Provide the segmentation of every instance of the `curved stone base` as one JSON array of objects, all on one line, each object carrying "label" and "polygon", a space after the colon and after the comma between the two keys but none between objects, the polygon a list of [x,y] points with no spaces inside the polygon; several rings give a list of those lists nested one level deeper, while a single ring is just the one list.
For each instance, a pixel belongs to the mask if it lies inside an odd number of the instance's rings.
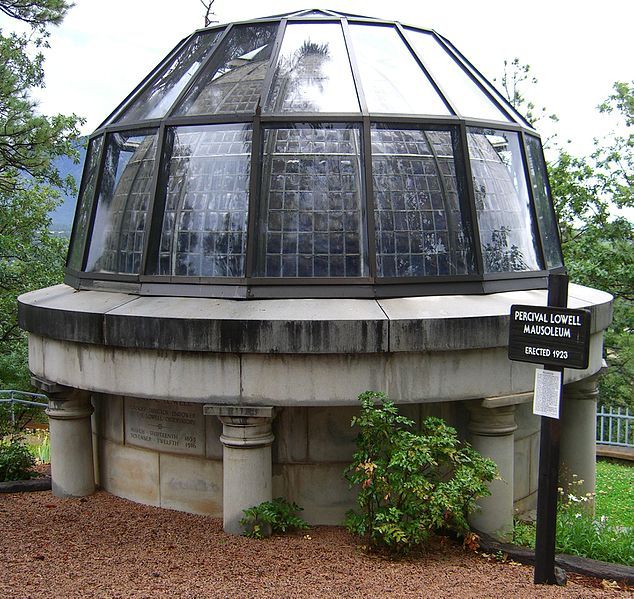
[{"label": "curved stone base", "polygon": [[[29,363],[32,373],[49,387],[61,386],[96,396],[94,457],[99,484],[111,492],[143,503],[214,515],[223,514],[225,529],[234,532],[245,503],[281,495],[303,506],[309,523],[338,524],[354,499],[341,475],[353,456],[355,432],[349,423],[358,406],[357,396],[366,390],[383,391],[416,422],[426,415],[441,415],[467,439],[466,400],[479,411],[471,431],[483,453],[497,461],[503,479],[491,486],[492,498],[482,509],[499,516],[489,532],[512,526],[513,502],[524,511],[533,508],[537,485],[537,421],[523,404],[533,391],[535,365],[508,360],[508,326],[512,304],[546,305],[544,289],[497,293],[483,296],[434,296],[385,299],[316,299],[239,301],[224,299],[152,297],[100,291],[78,291],[61,284],[19,297],[19,321],[29,333]],[[602,333],[611,320],[611,295],[571,284],[568,306],[592,310],[589,368],[565,371],[565,384],[585,380],[602,370]],[[90,456],[89,429],[81,451],[70,452],[72,456]],[[505,413],[510,423],[500,428],[494,422]],[[73,463],[66,454],[56,461]]]},{"label": "curved stone base", "polygon": [[[93,422],[96,480],[103,489],[118,496],[144,504],[217,517],[223,517],[223,450],[221,442],[222,426],[217,416],[203,416],[202,404],[160,401],[118,396],[93,395],[95,410]],[[343,472],[352,459],[357,431],[350,426],[351,419],[359,410],[354,407],[281,408],[273,422],[272,475],[273,497],[283,496],[304,508],[302,515],[310,524],[341,525],[347,510],[354,507],[356,494],[343,478]],[[537,444],[539,434],[539,420],[531,414],[529,403],[516,408],[517,429],[514,450],[514,504],[524,510],[535,509]],[[468,414],[464,402],[401,405],[400,412],[418,423],[427,416],[440,416],[457,429],[460,437],[466,439]],[[179,420],[184,431],[177,440],[170,439],[170,420]],[[175,441],[175,445],[164,445],[165,441]]]}]

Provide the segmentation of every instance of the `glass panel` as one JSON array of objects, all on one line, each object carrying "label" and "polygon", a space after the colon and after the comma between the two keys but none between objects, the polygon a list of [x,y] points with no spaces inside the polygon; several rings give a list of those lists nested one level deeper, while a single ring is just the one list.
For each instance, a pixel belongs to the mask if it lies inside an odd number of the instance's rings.
[{"label": "glass panel", "polygon": [[258,275],[269,277],[354,277],[367,276],[366,251],[361,203],[362,173],[360,155],[360,132],[356,126],[334,125],[308,125],[265,130],[262,184],[262,211],[258,242]]},{"label": "glass panel", "polygon": [[185,47],[143,91],[117,121],[121,123],[137,122],[148,119],[164,117],[178,96],[198,70],[209,54],[216,40],[220,36],[221,31],[212,31],[195,36]]},{"label": "glass panel", "polygon": [[252,135],[250,125],[212,125],[174,128],[171,154],[167,161],[167,171],[165,206],[159,252],[159,262],[153,273],[163,275],[219,277],[244,277],[245,271],[246,234],[248,215],[248,198]]},{"label": "glass panel", "polygon": [[555,268],[564,265],[561,251],[557,224],[552,206],[549,190],[546,167],[540,140],[526,135],[529,171],[532,183],[535,206],[544,254],[548,268]]},{"label": "glass panel", "polygon": [[73,240],[69,251],[67,264],[69,268],[76,270],[80,270],[82,266],[83,251],[86,240],[93,203],[93,198],[98,174],[99,158],[103,141],[103,136],[94,139],[90,142],[85,160],[87,164],[83,178],[83,183],[77,205],[77,211],[75,219]]},{"label": "glass panel", "polygon": [[361,82],[370,111],[382,113],[450,115],[447,108],[397,32],[393,27],[360,25],[351,24],[350,29],[354,47],[354,51],[361,75]]},{"label": "glass panel", "polygon": [[480,82],[489,92],[493,96],[498,100],[498,103],[505,107],[508,112],[519,117],[513,121],[522,125],[525,124],[532,127],[532,126],[509,102],[493,85],[491,85],[459,51],[450,41],[445,38],[443,38],[445,42],[453,51],[456,56],[461,56],[463,65],[471,73],[473,77],[479,80]]},{"label": "glass panel", "polygon": [[105,161],[100,186],[96,213],[86,271],[124,273],[135,274],[139,273],[145,236],[146,220],[151,191],[151,185],[155,162],[156,146],[156,133],[147,131],[143,132],[108,134]]},{"label": "glass panel", "polygon": [[377,274],[382,277],[411,277],[468,274],[476,271],[468,209],[462,210],[466,197],[464,179],[456,175],[456,167],[458,142],[455,131],[400,130],[383,127],[372,127],[372,161],[375,202],[374,207],[377,261]]},{"label": "glass panel", "polygon": [[259,100],[263,83],[265,78],[278,25],[278,23],[236,27],[231,30],[216,52],[211,62],[197,80],[175,112],[176,115],[189,115],[254,112]]},{"label": "glass panel", "polygon": [[436,78],[438,83],[462,116],[469,117],[502,121],[509,121],[508,117],[503,113],[497,107],[454,60],[432,35],[412,30],[407,31],[416,52],[425,66],[429,68],[431,75]]},{"label": "glass panel", "polygon": [[329,13],[319,10],[312,10],[308,11],[304,11],[290,15],[290,18],[294,18],[296,17],[300,18],[315,17],[328,17],[332,18],[332,14],[327,14]]},{"label": "glass panel", "polygon": [[264,109],[270,112],[360,112],[349,61],[340,24],[321,23],[323,24],[290,24],[286,29],[270,95]]},{"label": "glass panel", "polygon": [[485,273],[541,270],[537,242],[529,204],[528,193],[517,133],[484,129],[468,129],[469,152],[473,177],[476,204]]}]

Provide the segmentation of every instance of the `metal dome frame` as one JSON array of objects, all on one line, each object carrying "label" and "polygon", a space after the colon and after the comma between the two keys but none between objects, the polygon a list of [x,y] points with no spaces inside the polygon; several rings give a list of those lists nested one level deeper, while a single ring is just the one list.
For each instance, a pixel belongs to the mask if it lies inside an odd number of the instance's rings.
[{"label": "metal dome frame", "polygon": [[[535,180],[529,168],[528,142],[538,143],[542,162],[541,140],[534,128],[445,37],[432,30],[395,22],[320,9],[308,9],[291,13],[199,29],[181,41],[124,100],[89,137],[90,144],[99,140],[99,150],[92,165],[96,170],[90,184],[88,155],[84,167],[66,267],[65,282],[78,289],[107,289],[147,295],[191,296],[237,298],[344,297],[360,298],[460,294],[476,294],[539,288],[545,288],[549,272],[563,272],[563,260],[538,270],[510,272],[485,272],[476,211],[476,196],[468,149],[467,128],[493,129],[518,134],[539,262],[546,266],[545,245],[539,217],[536,211]],[[361,202],[367,253],[368,277],[262,277],[255,274],[256,222],[260,200],[259,184],[262,170],[261,147],[264,126],[325,124],[354,123],[361,135]],[[455,129],[465,156],[461,163],[473,237],[475,274],[411,277],[379,277],[377,271],[374,216],[371,132],[374,125],[392,125],[401,129]],[[181,125],[246,124],[252,125],[252,139],[246,237],[246,264],[244,277],[196,277],[148,274],[148,257],[158,249],[163,213],[154,209],[158,189],[164,182],[165,145],[167,129]],[[141,264],[139,274],[128,274],[85,271],[97,207],[97,193],[103,177],[107,135],[156,130],[156,165],[153,172]],[[260,104],[268,97],[287,25],[297,23],[340,23],[361,111],[353,113],[294,112],[265,113]],[[448,116],[372,113],[368,107],[350,33],[350,24],[365,24],[393,28],[446,107]],[[235,27],[262,24],[278,24],[257,108],[254,113],[233,113],[180,116],[173,113],[217,55],[216,51]],[[198,71],[181,90],[164,117],[125,123],[115,122],[162,73],[182,48],[197,35],[218,31],[216,39]],[[417,52],[411,39],[412,32],[422,32],[431,36],[507,121],[474,119],[463,115],[441,85],[439,78]],[[548,219],[556,220],[546,175],[544,182],[548,196]],[[555,224],[557,251],[561,257],[559,231]],[[73,267],[70,257],[73,251],[78,260]],[[86,206],[79,205],[87,193]]]}]

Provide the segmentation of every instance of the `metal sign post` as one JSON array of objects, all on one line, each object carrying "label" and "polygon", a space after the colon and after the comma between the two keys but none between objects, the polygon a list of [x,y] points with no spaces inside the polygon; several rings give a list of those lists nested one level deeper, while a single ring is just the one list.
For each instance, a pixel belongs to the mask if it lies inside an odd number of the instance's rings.
[{"label": "metal sign post", "polygon": [[511,306],[511,320],[509,330],[509,359],[545,365],[536,378],[534,412],[541,415],[541,425],[534,580],[535,584],[555,584],[555,550],[558,473],[561,431],[559,418],[564,368],[586,369],[589,361],[590,310],[567,310],[568,290],[568,276],[564,274],[549,274],[548,307],[517,305]]},{"label": "metal sign post", "polygon": [[[556,584],[555,570],[556,517],[559,456],[560,448],[561,427],[559,419],[542,416],[541,421],[540,454],[539,464],[535,559],[534,584]],[[559,307],[566,307],[568,296],[568,276],[564,274],[558,275],[551,274],[549,277],[548,306]],[[563,366],[545,366],[546,369],[559,373],[563,379]],[[561,389],[559,399],[561,403]]]}]

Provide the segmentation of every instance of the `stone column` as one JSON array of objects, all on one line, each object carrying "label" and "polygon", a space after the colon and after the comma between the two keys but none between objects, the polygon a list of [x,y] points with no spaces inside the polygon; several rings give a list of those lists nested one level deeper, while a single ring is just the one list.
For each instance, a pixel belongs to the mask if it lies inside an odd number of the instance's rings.
[{"label": "stone column", "polygon": [[[560,411],[561,429],[560,461],[559,468],[560,486],[575,495],[580,496],[595,492],[596,472],[596,406],[599,393],[598,388],[598,374],[564,386],[563,391],[563,399]],[[589,505],[594,507],[594,500]],[[579,484],[580,479],[583,483]]]},{"label": "stone column", "polygon": [[505,405],[498,407],[487,407],[485,399],[467,403],[470,416],[468,428],[472,446],[482,455],[493,460],[498,466],[499,478],[489,484],[491,495],[478,500],[479,509],[470,516],[470,523],[476,529],[486,533],[501,541],[508,541],[512,540],[513,524],[514,475],[514,432],[517,427],[514,417],[515,405]]},{"label": "stone column", "polygon": [[243,510],[272,499],[272,468],[271,445],[274,439],[272,431],[272,423],[274,415],[274,407],[253,407],[217,406],[205,405],[203,414],[218,416],[223,425],[223,432],[220,438],[223,445],[223,525],[225,532],[240,535],[243,531],[239,521],[243,516]]},{"label": "stone column", "polygon": [[89,393],[85,391],[59,385],[39,379],[32,379],[33,384],[49,395],[49,405],[46,411],[49,418],[51,472],[53,495],[60,497],[79,497],[92,494],[95,489],[92,441],[91,416],[93,411]]}]

